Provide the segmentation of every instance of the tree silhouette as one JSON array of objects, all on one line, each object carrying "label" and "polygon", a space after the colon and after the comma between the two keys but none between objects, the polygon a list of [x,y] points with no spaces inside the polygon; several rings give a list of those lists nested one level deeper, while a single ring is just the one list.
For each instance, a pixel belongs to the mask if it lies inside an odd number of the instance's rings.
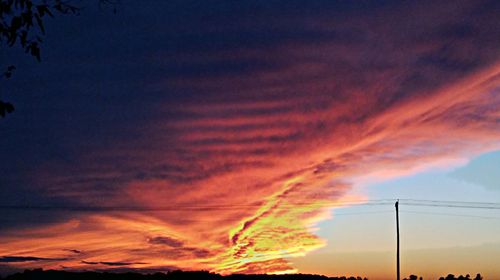
[{"label": "tree silhouette", "polygon": [[[40,46],[45,33],[44,20],[48,17],[53,17],[58,14],[63,15],[77,15],[82,9],[72,4],[70,0],[0,0],[0,45],[10,47],[19,47],[23,49],[25,53],[34,57],[37,61],[41,62],[41,55]],[[2,100],[0,95],[0,118],[5,117],[7,113],[11,113],[15,110],[13,104]],[[15,66],[9,64],[0,79],[7,79],[12,76]],[[99,0],[99,5],[108,4],[113,5],[113,11],[116,12],[116,5],[119,0]]]},{"label": "tree silhouette", "polygon": [[[54,14],[77,14],[81,9],[77,7],[61,0],[40,1],[28,0],[2,0],[0,3],[0,45],[4,46],[13,47],[19,46],[28,54],[41,61],[40,46],[42,42],[42,38],[45,33],[44,20],[48,17],[54,17]],[[0,117],[5,117],[5,115],[14,111],[14,107],[11,103],[0,100]],[[16,67],[12,65],[9,65],[1,78],[10,78]]]},{"label": "tree silhouette", "polygon": [[268,275],[269,274],[235,274],[223,276],[219,274],[213,273],[206,271],[185,271],[175,270],[164,273],[156,272],[153,274],[149,274],[152,271],[142,271],[143,273],[147,272],[148,274],[141,274],[139,270],[132,270],[129,272],[118,273],[108,272],[73,272],[36,269],[32,270],[26,270],[21,273],[17,273],[7,276],[4,280],[42,280],[46,279],[57,280],[65,280],[69,279],[78,280],[189,280],[193,279],[200,280],[368,280],[367,278],[355,277],[347,277],[343,276],[339,277],[329,277],[321,275],[303,274]]},{"label": "tree silhouette", "polygon": [[[456,278],[453,274],[449,274],[445,277],[440,277],[439,280],[471,280],[470,275],[468,274],[466,274],[466,276],[461,275],[457,277]],[[476,280],[481,280],[483,279],[481,275],[480,274],[476,274],[478,275],[473,279]]]},{"label": "tree silhouette", "polygon": [[[419,278],[419,277],[415,275],[411,275],[407,278],[402,279],[405,280],[418,280]],[[420,277],[420,280],[422,280],[422,277]]]}]

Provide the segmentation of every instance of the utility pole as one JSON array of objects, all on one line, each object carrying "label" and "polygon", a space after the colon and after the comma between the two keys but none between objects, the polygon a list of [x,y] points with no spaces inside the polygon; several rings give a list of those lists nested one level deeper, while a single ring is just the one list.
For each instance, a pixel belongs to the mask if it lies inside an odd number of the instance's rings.
[{"label": "utility pole", "polygon": [[396,214],[396,224],[397,242],[397,280],[400,280],[400,247],[399,228],[399,211],[398,207],[399,203],[399,200],[397,200],[395,204]]}]

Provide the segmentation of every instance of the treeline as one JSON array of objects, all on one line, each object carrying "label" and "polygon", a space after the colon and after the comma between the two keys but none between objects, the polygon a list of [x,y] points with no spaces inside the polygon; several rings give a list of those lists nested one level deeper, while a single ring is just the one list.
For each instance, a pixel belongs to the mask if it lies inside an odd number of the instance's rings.
[{"label": "treeline", "polygon": [[[21,273],[15,273],[3,279],[0,275],[0,280],[368,280],[367,278],[355,277],[329,277],[321,275],[303,274],[270,275],[264,274],[236,274],[224,276],[206,271],[182,271],[178,270],[165,273],[159,273],[145,274],[134,272],[119,273],[111,272],[74,272],[50,270],[35,269],[33,270],[26,270]],[[445,277],[440,277],[439,280],[483,280],[483,277],[478,273],[473,279],[469,274],[465,275],[456,276],[449,274]],[[423,278],[415,275],[411,275],[403,280],[423,280]]]},{"label": "treeline", "polygon": [[42,279],[53,280],[137,280],[368,280],[367,278],[355,277],[327,277],[322,275],[300,274],[274,275],[258,274],[245,275],[247,274],[236,274],[225,276],[218,274],[205,271],[173,271],[165,273],[144,274],[133,272],[122,273],[102,272],[74,272],[36,269],[34,270],[26,270],[21,273],[16,273],[1,279],[4,280],[38,280]]},{"label": "treeline", "polygon": [[[470,275],[468,274],[465,276],[461,275],[456,277],[455,275],[451,274],[449,274],[445,277],[440,277],[439,280],[483,280],[483,277],[478,273],[475,278],[472,279]],[[407,278],[402,279],[404,280],[423,280],[423,278],[415,275],[411,275]]]}]

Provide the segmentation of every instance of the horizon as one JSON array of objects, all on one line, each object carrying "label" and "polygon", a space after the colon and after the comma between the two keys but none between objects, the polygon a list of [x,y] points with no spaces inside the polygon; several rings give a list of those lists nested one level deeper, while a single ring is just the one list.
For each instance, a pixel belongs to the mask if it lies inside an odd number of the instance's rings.
[{"label": "horizon", "polygon": [[[500,269],[494,261],[500,258],[500,1],[267,1],[141,1],[70,0],[61,4],[59,0],[18,0],[30,4],[0,11],[0,74],[0,249],[0,273],[35,268],[63,270],[113,271],[127,269],[136,271],[205,270],[219,274],[304,273],[330,276],[355,275],[373,280],[396,279],[396,216],[394,204],[399,201],[401,279],[412,274],[431,280],[448,275],[482,274],[485,279],[500,279]],[[33,7],[31,22],[16,18],[16,13]]]},{"label": "horizon", "polygon": [[[361,280],[367,280],[368,278],[357,275],[328,276],[320,274],[297,273],[285,274],[264,273],[262,274],[221,274],[205,270],[191,271],[176,270],[162,271],[143,271],[131,269],[117,270],[113,271],[103,270],[77,270],[73,271],[63,270],[56,270],[52,269],[46,270],[42,268],[36,268],[32,269],[27,269],[23,271],[18,271],[5,275],[5,279],[10,279],[13,277],[16,279],[23,279],[21,278],[29,274],[30,279],[42,278],[43,275],[60,275],[64,274],[69,275],[89,275],[94,274],[102,276],[111,275],[127,275],[134,274],[138,276],[154,276],[161,275],[164,277],[179,277],[182,275],[198,275],[198,277],[205,277],[210,276],[224,278],[238,278],[238,277],[246,279],[255,278],[265,278],[280,279],[280,277],[284,279],[291,277],[305,277],[308,279],[312,279],[311,277],[323,279]],[[449,274],[438,277],[441,279],[453,280],[458,279],[472,279],[469,277],[474,277],[475,280],[479,279],[484,279],[482,275],[478,273],[474,276],[470,276],[470,274],[460,275]],[[403,278],[405,279],[413,280],[423,278],[413,274],[411,274]]]}]

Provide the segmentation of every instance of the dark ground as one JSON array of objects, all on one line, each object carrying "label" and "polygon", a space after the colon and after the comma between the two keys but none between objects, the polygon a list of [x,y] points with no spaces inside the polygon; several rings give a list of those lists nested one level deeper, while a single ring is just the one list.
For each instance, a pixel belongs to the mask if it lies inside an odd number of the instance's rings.
[{"label": "dark ground", "polygon": [[144,274],[128,272],[130,273],[87,272],[72,272],[49,270],[45,271],[40,269],[34,270],[26,270],[21,273],[17,273],[0,279],[17,280],[33,280],[44,279],[57,280],[61,279],[82,280],[169,280],[182,280],[186,279],[209,280],[361,280],[364,278],[358,277],[328,277],[320,275],[300,274],[278,275],[240,275],[236,274],[227,276],[222,276],[218,274],[211,273],[204,271],[187,272],[179,271],[174,271],[166,273]]}]

